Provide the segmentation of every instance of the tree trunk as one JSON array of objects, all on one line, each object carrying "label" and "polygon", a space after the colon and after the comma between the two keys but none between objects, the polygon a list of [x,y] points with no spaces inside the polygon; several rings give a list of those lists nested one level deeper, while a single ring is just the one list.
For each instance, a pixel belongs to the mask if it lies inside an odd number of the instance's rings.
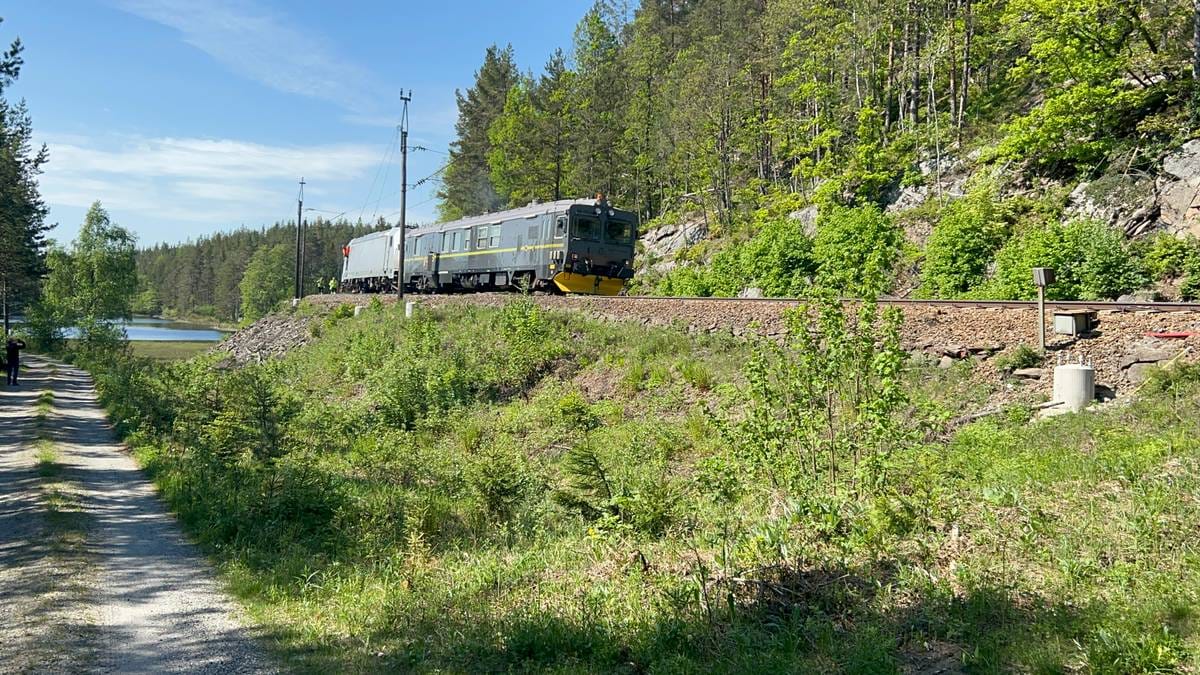
[{"label": "tree trunk", "polygon": [[919,4],[914,3],[915,10],[912,37],[912,55],[914,62],[912,66],[911,101],[911,108],[910,112],[912,127],[916,129],[919,119],[920,102],[922,98],[921,83],[921,67],[920,63],[922,42],[921,37],[921,8]]},{"label": "tree trunk", "polygon": [[1200,81],[1200,0],[1193,0],[1194,7],[1193,18],[1193,78]]},{"label": "tree trunk", "polygon": [[892,122],[892,101],[894,89],[894,70],[895,48],[895,29],[894,22],[890,22],[888,39],[886,75],[884,99],[884,127],[885,131],[890,130]]},{"label": "tree trunk", "polygon": [[[904,82],[907,68],[909,67],[911,50],[911,26],[907,9],[904,19],[902,43],[898,82],[898,115],[897,120],[903,127],[908,118],[908,111],[910,92],[907,86]],[[911,0],[907,5],[911,11]]]},{"label": "tree trunk", "polygon": [[965,112],[968,101],[968,91],[971,73],[970,62],[974,26],[973,21],[972,0],[965,0],[964,35],[962,73],[960,81],[958,111],[956,123],[959,143],[961,143],[961,135]]}]

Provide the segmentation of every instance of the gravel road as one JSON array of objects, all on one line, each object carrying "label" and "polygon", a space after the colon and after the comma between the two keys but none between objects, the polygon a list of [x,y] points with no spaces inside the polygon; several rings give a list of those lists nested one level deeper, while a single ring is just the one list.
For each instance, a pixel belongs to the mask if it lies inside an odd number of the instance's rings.
[{"label": "gravel road", "polygon": [[[186,539],[132,459],[116,443],[89,376],[76,368],[32,357],[20,387],[0,388],[0,671],[33,672],[56,671],[116,673],[260,673],[274,670],[255,638],[242,625],[237,607],[224,596],[206,560]],[[32,449],[39,427],[57,452],[53,483]],[[39,426],[35,410],[37,395],[45,389],[54,392],[53,409]]]}]

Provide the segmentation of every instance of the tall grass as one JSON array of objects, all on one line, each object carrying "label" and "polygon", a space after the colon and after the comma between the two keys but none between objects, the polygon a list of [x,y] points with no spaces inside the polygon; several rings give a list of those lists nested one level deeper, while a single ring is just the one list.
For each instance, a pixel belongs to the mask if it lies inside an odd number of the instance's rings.
[{"label": "tall grass", "polygon": [[[827,307],[806,316],[816,329],[781,346],[587,321],[573,315],[545,313],[523,299],[499,310],[468,308],[423,312],[411,322],[383,307],[323,324],[322,340],[277,362],[223,371],[204,358],[170,365],[123,359],[93,365],[105,400],[163,493],[274,637],[290,668],[317,671],[800,672],[917,670],[941,658],[976,671],[1158,672],[1196,668],[1195,610],[1200,583],[1194,524],[1200,521],[1200,388],[1192,375],[1162,378],[1150,397],[1126,409],[1041,422],[987,421],[966,427],[944,444],[927,430],[955,413],[955,374],[907,371],[888,325],[871,315],[844,322]],[[812,377],[838,377],[815,390]]]}]

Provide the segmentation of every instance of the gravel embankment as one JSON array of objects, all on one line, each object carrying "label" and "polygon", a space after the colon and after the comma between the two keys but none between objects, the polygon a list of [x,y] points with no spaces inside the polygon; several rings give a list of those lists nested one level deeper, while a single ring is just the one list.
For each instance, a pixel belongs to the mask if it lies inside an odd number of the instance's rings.
[{"label": "gravel embankment", "polygon": [[[1059,360],[1094,364],[1098,383],[1118,394],[1132,392],[1144,378],[1149,366],[1179,357],[1190,360],[1200,357],[1200,336],[1194,335],[1179,340],[1147,337],[1150,332],[1200,332],[1200,311],[1165,311],[1100,311],[1098,329],[1091,335],[1077,339],[1053,334],[1048,326],[1049,354],[1041,368],[1022,372],[1022,391],[1048,394],[1051,388],[1049,373]],[[1002,376],[993,365],[993,356],[1020,345],[1037,346],[1036,310],[1029,308],[958,308],[904,305],[903,341],[907,350],[924,354],[946,366],[960,359],[972,358],[979,362],[978,377],[998,384]],[[533,296],[541,306],[552,309],[581,311],[598,318],[658,326],[677,326],[697,332],[728,331],[736,335],[756,333],[772,336],[785,334],[784,314],[790,303],[693,299],[673,300],[571,296]],[[231,336],[220,348],[229,351],[237,361],[259,360],[281,354],[310,340],[307,319],[278,315]],[[411,296],[415,302],[430,307],[470,304],[501,305],[513,299],[511,294],[489,293],[468,295]],[[307,301],[331,307],[342,303],[366,305],[372,296],[342,294],[311,296]],[[395,296],[378,296],[386,303],[395,302]]]}]

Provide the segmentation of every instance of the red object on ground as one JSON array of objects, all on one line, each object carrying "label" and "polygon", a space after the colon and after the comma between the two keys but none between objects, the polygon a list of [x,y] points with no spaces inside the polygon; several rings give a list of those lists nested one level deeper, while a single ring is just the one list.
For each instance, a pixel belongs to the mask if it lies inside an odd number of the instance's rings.
[{"label": "red object on ground", "polygon": [[1144,334],[1148,337],[1167,339],[1183,339],[1189,337],[1200,335],[1200,332],[1148,332]]}]

